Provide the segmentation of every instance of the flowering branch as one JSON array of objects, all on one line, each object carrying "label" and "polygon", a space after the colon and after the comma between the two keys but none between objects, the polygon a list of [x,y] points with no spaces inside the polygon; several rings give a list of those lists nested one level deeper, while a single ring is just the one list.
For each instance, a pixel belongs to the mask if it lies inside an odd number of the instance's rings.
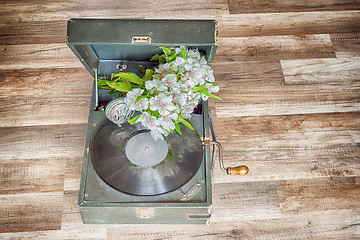
[{"label": "flowering branch", "polygon": [[110,80],[102,79],[98,79],[99,88],[109,90],[111,95],[117,93],[121,95],[125,95],[124,102],[131,109],[142,113],[127,121],[131,124],[139,122],[145,127],[149,129],[154,139],[162,138],[175,131],[181,134],[179,123],[181,123],[193,130],[195,130],[186,119],[190,118],[193,111],[201,99],[206,101],[209,97],[221,100],[222,99],[212,94],[219,91],[211,68],[207,63],[206,59],[197,50],[189,49],[185,47],[176,48],[158,47],[164,51],[163,55],[156,54],[150,60],[159,62],[159,65],[152,69],[143,69],[145,73],[141,79],[137,74],[130,72],[125,72],[113,73]]}]

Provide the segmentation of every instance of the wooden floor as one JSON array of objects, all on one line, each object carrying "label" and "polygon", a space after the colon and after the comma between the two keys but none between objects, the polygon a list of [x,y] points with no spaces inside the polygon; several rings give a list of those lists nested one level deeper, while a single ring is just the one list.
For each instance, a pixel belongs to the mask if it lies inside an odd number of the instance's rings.
[{"label": "wooden floor", "polygon": [[[24,1],[12,0],[1,0],[0,11],[0,197],[0,239],[224,239],[360,239],[360,0],[315,0],[311,1],[293,0],[276,1],[264,0],[161,0],[157,1],[131,0],[114,1],[96,0],[47,1],[43,0]],[[216,77],[221,87],[219,95],[224,101],[210,101],[218,139],[224,146],[224,159],[227,166],[246,164],[250,169],[249,175],[242,177],[224,175],[217,166],[214,170],[212,223],[207,226],[165,225],[82,225],[77,202],[81,167],[92,82],[92,78],[66,45],[66,22],[70,17],[125,18],[216,19],[219,23],[219,45],[213,66]]]}]

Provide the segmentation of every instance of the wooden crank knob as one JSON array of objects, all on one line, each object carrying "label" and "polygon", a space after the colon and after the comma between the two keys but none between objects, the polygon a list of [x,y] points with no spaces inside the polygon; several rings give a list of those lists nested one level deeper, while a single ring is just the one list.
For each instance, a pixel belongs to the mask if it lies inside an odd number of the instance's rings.
[{"label": "wooden crank knob", "polygon": [[249,168],[247,166],[243,165],[242,166],[232,167],[228,167],[226,170],[227,174],[230,175],[245,175],[249,172]]}]

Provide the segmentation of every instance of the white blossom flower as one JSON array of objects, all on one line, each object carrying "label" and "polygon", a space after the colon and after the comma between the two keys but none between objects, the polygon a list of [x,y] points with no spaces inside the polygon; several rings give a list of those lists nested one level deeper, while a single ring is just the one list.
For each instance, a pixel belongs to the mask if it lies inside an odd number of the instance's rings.
[{"label": "white blossom flower", "polygon": [[164,116],[159,119],[159,122],[161,126],[165,131],[169,132],[174,129],[175,129],[175,125],[170,115],[166,115],[168,116]]},{"label": "white blossom flower", "polygon": [[[124,100],[130,110],[136,110],[142,112],[142,115],[138,118],[137,122],[141,122],[143,126],[150,130],[154,139],[162,139],[175,129],[175,122],[179,122],[179,117],[190,118],[193,111],[201,99],[205,100],[209,97],[195,89],[202,89],[206,90],[210,93],[219,92],[219,87],[214,85],[215,79],[212,68],[208,65],[205,57],[201,56],[198,50],[190,49],[182,46],[171,50],[175,52],[177,56],[174,60],[170,61],[166,53],[166,63],[160,64],[156,67],[151,80],[146,81],[142,88],[136,88],[128,92]],[[181,56],[184,48],[186,52],[186,60]],[[198,88],[202,86],[206,86],[206,88]]]},{"label": "white blossom flower", "polygon": [[136,103],[136,99],[144,92],[144,90],[139,88],[135,88],[130,91],[129,91],[124,99],[125,104],[129,107],[129,110],[134,110],[138,111],[145,110],[148,108],[149,104],[149,102],[147,98],[143,98],[137,102]]},{"label": "white blossom flower", "polygon": [[155,89],[158,93],[159,92],[167,91],[167,87],[159,80],[155,79],[154,80],[150,80],[145,82],[145,88],[151,92],[149,93],[153,93]]},{"label": "white blossom flower", "polygon": [[170,88],[179,88],[180,86],[179,81],[178,83],[177,78],[176,74],[175,74],[169,73],[171,74],[166,74],[163,78],[162,80],[163,84],[169,87]]},{"label": "white blossom flower", "polygon": [[153,116],[150,116],[149,113],[145,112],[138,118],[137,122],[141,122],[142,125],[147,128],[151,130],[158,128],[160,124],[157,118]]},{"label": "white blossom flower", "polygon": [[172,102],[173,99],[171,95],[166,96],[165,94],[159,94],[154,97],[150,98],[150,110],[154,111],[158,111],[160,115],[168,115],[173,111],[177,108],[176,107]]},{"label": "white blossom flower", "polygon": [[185,63],[185,59],[181,57],[177,57],[173,62],[173,65],[176,66],[183,65]]},{"label": "white blossom flower", "polygon": [[185,93],[180,93],[182,94],[177,94],[174,99],[175,102],[181,106],[179,107],[183,107],[186,103],[187,99],[187,94]]},{"label": "white blossom flower", "polygon": [[161,128],[161,127],[159,127],[155,129],[152,129],[150,132],[152,136],[155,141],[159,139],[164,140],[164,136],[166,136],[170,133],[169,132],[165,132],[164,129]]}]

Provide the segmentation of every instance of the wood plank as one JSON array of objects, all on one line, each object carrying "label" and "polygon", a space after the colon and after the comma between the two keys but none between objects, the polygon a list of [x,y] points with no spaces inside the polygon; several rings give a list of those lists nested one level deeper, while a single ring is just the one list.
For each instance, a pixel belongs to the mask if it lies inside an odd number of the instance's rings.
[{"label": "wood plank", "polygon": [[15,127],[28,126],[45,125],[68,124],[87,124],[90,101],[90,96],[63,96],[61,97],[43,97],[39,98],[35,97],[31,98],[18,98],[0,99],[0,118],[2,118],[2,122],[0,123],[0,127]]},{"label": "wood plank", "polygon": [[[340,58],[307,59],[285,60],[281,60],[281,65],[283,69],[284,76],[286,84],[298,84],[337,83],[340,89],[343,85],[343,84],[352,81],[358,83],[360,75],[360,57],[342,57]],[[346,85],[343,86],[344,90],[348,88]]]},{"label": "wood plank", "polygon": [[[324,115],[320,116],[316,114],[310,116],[306,115],[302,116],[282,116],[250,118],[243,118],[236,121],[232,124],[225,120],[221,115],[217,115],[218,120],[215,120],[215,127],[217,130],[217,140],[224,142],[225,149],[254,149],[272,147],[270,148],[299,147],[310,147],[331,146],[341,144],[356,144],[360,141],[358,124],[357,117],[358,113],[350,113],[346,115],[339,114],[331,115]],[[347,119],[349,125],[341,125],[335,123],[345,118]],[[258,124],[253,122],[248,124],[246,119],[249,121],[258,121]],[[250,132],[246,132],[243,128],[250,128]],[[233,126],[238,123],[237,127]],[[243,123],[241,119],[245,119]],[[275,125],[279,127],[271,127]]]},{"label": "wood plank", "polygon": [[72,68],[71,66],[67,66],[67,68],[40,68],[30,69],[32,68],[17,70],[4,70],[0,71],[1,82],[0,83],[0,99],[27,98],[47,98],[47,99],[65,96],[70,98],[73,96],[85,96],[89,97],[91,94],[93,79],[89,72],[82,66],[78,68]]},{"label": "wood plank", "polygon": [[217,61],[213,63],[212,67],[216,81],[218,82],[221,89],[227,89],[225,88],[233,89],[234,87],[238,88],[238,86],[244,87],[253,86],[279,86],[285,84],[281,66],[279,61],[275,61],[263,62],[259,61],[243,62],[219,62]]},{"label": "wood plank", "polygon": [[86,123],[87,121],[91,94],[93,82],[91,75],[83,68],[53,69],[24,69],[20,71],[6,70],[0,72],[3,80],[0,84],[1,93],[0,94],[0,116],[2,119],[0,127],[9,127],[34,125],[67,124]]},{"label": "wood plank", "polygon": [[64,191],[63,201],[62,212],[64,214],[73,214],[78,213],[76,214],[80,215],[80,211],[78,205],[78,195],[79,191],[77,190],[67,190],[69,191]]},{"label": "wood plank", "polygon": [[229,10],[230,14],[255,13],[283,12],[298,12],[321,11],[332,11],[355,10],[359,10],[360,6],[360,1],[344,0],[337,0],[329,2],[324,0],[319,0],[309,1],[305,2],[300,0],[274,1],[267,1],[259,0],[251,1],[229,0]]},{"label": "wood plank", "polygon": [[278,192],[280,197],[282,213],[285,214],[299,214],[311,211],[326,211],[331,210],[352,209],[360,211],[359,200],[360,202],[360,181],[359,177],[342,177],[338,178],[332,178],[305,180],[291,180],[285,181],[277,186]]},{"label": "wood plank", "polygon": [[[60,230],[61,226],[61,212],[57,213],[53,213],[35,214],[4,218],[0,218],[0,224],[1,222],[0,231],[1,237],[3,238],[1,233],[22,232],[36,231],[55,230]],[[15,239],[11,235],[10,239]],[[35,235],[39,235],[38,231]],[[29,234],[24,234],[26,237]],[[5,237],[7,235],[2,235]]]},{"label": "wood plank", "polygon": [[251,103],[246,104],[240,103],[234,103],[216,102],[216,115],[221,118],[234,117],[262,116],[269,115],[286,115],[303,114],[326,113],[356,112],[360,110],[360,103],[358,98],[353,102],[348,100],[338,101],[306,102],[284,102],[272,104],[266,103],[257,103],[259,104]]},{"label": "wood plank", "polygon": [[[335,176],[357,176],[360,172],[358,161],[360,157],[360,149],[355,136],[351,139],[350,135],[359,133],[359,113],[333,113],[331,114],[293,115],[232,118],[213,118],[217,139],[223,145],[224,153],[224,163],[226,167],[242,165],[247,165],[251,171],[246,177],[228,176],[219,169],[218,162],[214,170],[214,182],[234,182],[263,181],[289,179],[312,178]],[[347,131],[349,135],[342,137],[336,135]],[[322,137],[320,141],[315,140]]]},{"label": "wood plank", "polygon": [[82,67],[81,63],[71,51],[65,43],[58,44],[35,44],[13,45],[0,45],[0,53],[1,51],[0,60],[2,63],[0,66],[0,70],[18,69],[29,68],[45,68],[78,67]]},{"label": "wood plank", "polygon": [[[104,239],[104,240],[108,239],[107,234],[109,226],[113,226],[115,225],[93,224],[83,224],[79,213],[74,213],[70,214],[64,214],[62,220],[62,228],[61,232],[57,235],[50,233],[48,236],[59,239],[93,239],[95,240],[100,239]],[[125,229],[127,225],[123,225]],[[47,237],[43,239],[48,239]]]},{"label": "wood plank", "polygon": [[352,210],[341,210],[337,211],[316,212],[300,215],[295,215],[287,216],[281,219],[240,221],[224,222],[214,223],[207,226],[195,226],[173,225],[162,226],[156,225],[143,225],[139,226],[133,225],[125,226],[113,226],[108,228],[108,239],[157,239],[207,239],[211,240],[242,239],[303,239],[307,238],[314,239],[355,239],[360,236],[358,232],[358,222],[360,219],[359,215],[354,214]]},{"label": "wood plank", "polygon": [[104,0],[89,0],[85,8],[83,3],[79,1],[50,2],[43,0],[19,2],[15,0],[1,2],[2,7],[0,13],[4,17],[0,20],[0,24],[12,22],[48,21],[67,20],[71,18],[110,18],[108,17],[117,18],[174,18],[174,16],[182,16],[179,18],[208,18],[216,14],[228,13],[228,5],[226,0],[200,0],[172,1],[151,2],[144,0],[136,0],[134,1],[126,0],[119,2],[115,1],[111,2]]},{"label": "wood plank", "polygon": [[239,184],[233,183],[222,183],[213,185],[213,213],[211,218],[211,222],[234,221],[260,219],[268,219],[281,218],[280,206],[277,197],[276,184],[272,182],[251,182],[249,183],[243,183]]},{"label": "wood plank", "polygon": [[16,232],[0,233],[0,239],[18,240],[27,239],[46,240],[51,239],[57,240],[70,239],[74,239],[101,240],[107,240],[107,227],[112,225],[99,225],[89,224],[87,225],[82,223],[81,218],[79,213],[75,213],[73,214],[63,214],[62,219],[61,230],[40,231],[22,232]]},{"label": "wood plank", "polygon": [[[66,20],[59,20],[55,21],[42,21],[16,22],[9,22],[2,24],[2,30],[0,33],[0,45],[8,45],[31,44],[39,44],[58,43],[62,43],[66,42],[66,34],[67,36],[66,28]],[[4,4],[1,5],[4,6]]]},{"label": "wood plank", "polygon": [[57,158],[45,158],[43,159],[2,159],[0,163],[0,194],[30,193],[35,192],[63,191],[64,187],[64,180],[65,162]]},{"label": "wood plank", "polygon": [[69,124],[67,125],[56,125],[23,127],[5,128],[0,128],[0,135],[2,136],[0,139],[1,159],[29,159],[34,158],[69,157],[83,156],[83,152],[87,124]]},{"label": "wood plank", "polygon": [[18,194],[14,194],[0,195],[0,214],[1,212],[0,221],[0,233],[9,232],[34,231],[43,230],[59,230],[61,227],[61,209],[63,198],[63,192],[44,192],[46,193]]},{"label": "wood plank", "polygon": [[78,156],[80,157],[70,157],[66,159],[66,168],[64,176],[64,191],[78,191],[80,186],[81,172],[83,160],[83,156]]},{"label": "wood plank", "polygon": [[[340,33],[359,32],[360,28],[357,23],[359,22],[359,11],[330,11],[328,12],[321,12],[295,13],[297,12],[283,13],[251,14],[231,15],[217,15],[216,17],[198,16],[197,18],[215,18],[219,21],[220,27],[220,37],[239,37],[256,36],[279,35],[294,35],[315,34]],[[4,23],[0,37],[0,45],[62,43],[66,42],[66,17],[60,20],[47,21],[11,22]],[[183,18],[193,18],[187,16]],[[127,16],[118,16],[121,17],[129,17]],[[226,12],[226,9],[221,10]]]},{"label": "wood plank", "polygon": [[265,133],[272,134],[292,132],[297,132],[297,133],[313,131],[315,132],[320,131],[330,131],[359,130],[360,122],[360,112],[351,112],[347,113],[340,113],[318,114],[295,115],[281,116],[283,115],[270,116],[270,115],[258,117],[225,118],[217,117],[213,117],[213,121],[216,131],[220,134],[231,129],[231,131],[240,135],[251,134],[258,134]]},{"label": "wood plank", "polygon": [[[52,2],[41,0],[32,1],[0,0],[0,51],[0,106],[0,195],[0,239],[259,239],[360,239],[359,177],[360,173],[359,96],[359,62],[360,2],[356,0],[312,1],[281,1],[199,0],[149,2],[144,0],[113,2],[102,0]],[[226,176],[215,163],[213,183],[213,219],[209,226],[165,225],[83,225],[77,205],[77,199],[92,78],[65,44],[66,21],[71,17],[109,18],[161,18],[218,19],[220,43],[213,66],[217,81],[222,89],[219,93],[224,101],[210,100],[217,135],[224,148],[225,166],[248,165],[250,169],[248,176]]]},{"label": "wood plank", "polygon": [[360,20],[360,16],[359,11],[337,11],[315,12],[295,12],[273,13],[249,14],[221,15],[216,17],[219,22],[219,34],[220,38],[225,37],[239,37],[262,36],[289,35],[303,35],[318,34],[341,33],[353,33],[360,32],[360,27],[358,23]]},{"label": "wood plank", "polygon": [[360,57],[360,34],[356,32],[352,33],[334,34],[331,34],[331,40],[333,44],[337,57]]},{"label": "wood plank", "polygon": [[315,34],[313,35],[303,35],[297,36],[293,35],[271,36],[247,37],[242,37],[220,38],[219,41],[219,46],[214,61],[219,62],[248,61],[271,61],[283,59],[296,59],[319,58],[329,58],[336,57],[329,34]]},{"label": "wood plank", "polygon": [[214,170],[214,174],[213,183],[227,183],[259,181],[258,182],[280,180],[311,179],[330,177],[350,177],[359,176],[360,172],[360,167],[358,163],[360,156],[360,147],[352,145],[338,145],[334,146],[322,147],[308,147],[310,146],[298,147],[268,148],[247,149],[243,148],[235,149],[225,149],[223,154],[225,167],[233,167],[241,165],[246,165],[249,169],[248,175],[244,176],[229,176],[225,173],[221,171],[217,161]]},{"label": "wood plank", "polygon": [[[238,84],[239,88],[230,87],[228,88],[222,88],[216,95],[222,98],[221,103],[226,104],[236,103],[249,104],[263,103],[274,104],[288,102],[296,103],[303,102],[305,103],[310,102],[314,104],[321,104],[321,102],[334,102],[335,105],[338,102],[344,102],[355,103],[360,101],[360,82],[355,80],[349,83],[335,84],[292,85],[276,86],[244,86],[243,88],[242,84]],[[346,81],[346,76],[345,78],[339,81]],[[222,82],[218,85],[222,87]]]},{"label": "wood plank", "polygon": [[240,145],[244,149],[246,148],[255,150],[263,148],[287,148],[310,147],[330,147],[340,145],[355,145],[360,143],[360,134],[359,130],[327,131],[292,132],[272,134],[264,133],[259,134],[243,135],[228,130],[225,132],[221,132],[216,135],[219,142],[224,142],[223,147],[229,150],[234,150],[239,149]]}]

